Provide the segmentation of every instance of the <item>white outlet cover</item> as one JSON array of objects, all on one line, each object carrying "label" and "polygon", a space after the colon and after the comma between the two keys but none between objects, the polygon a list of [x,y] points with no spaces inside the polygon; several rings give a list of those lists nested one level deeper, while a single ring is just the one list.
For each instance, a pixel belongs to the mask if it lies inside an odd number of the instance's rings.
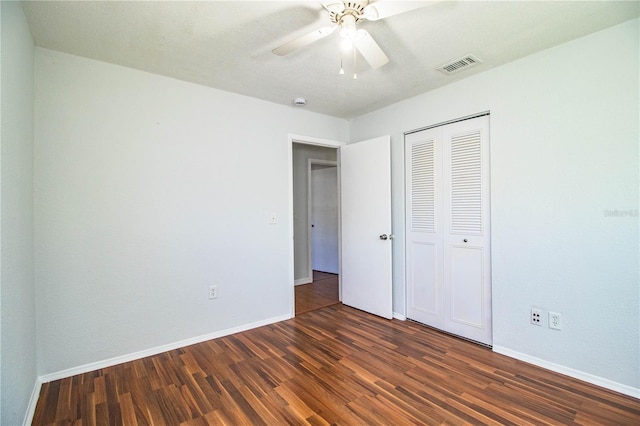
[{"label": "white outlet cover", "polygon": [[217,294],[217,286],[213,285],[209,286],[209,299],[215,299],[218,297]]},{"label": "white outlet cover", "polygon": [[561,313],[549,312],[548,316],[548,320],[549,328],[557,330],[561,330]]}]

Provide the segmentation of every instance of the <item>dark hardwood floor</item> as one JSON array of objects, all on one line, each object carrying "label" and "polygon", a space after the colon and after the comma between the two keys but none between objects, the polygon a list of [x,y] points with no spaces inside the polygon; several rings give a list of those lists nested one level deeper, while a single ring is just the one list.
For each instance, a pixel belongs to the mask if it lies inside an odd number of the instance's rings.
[{"label": "dark hardwood floor", "polygon": [[351,424],[355,425],[464,424],[552,425],[565,424],[600,425],[640,425],[640,400],[619,394],[494,353],[490,349],[447,335],[408,321],[387,320],[338,304],[297,316],[293,319],[46,384],[42,387],[33,425],[108,425],[274,425],[289,424],[304,425]]},{"label": "dark hardwood floor", "polygon": [[338,275],[317,271],[313,271],[313,283],[295,286],[295,310],[296,316],[300,314],[339,303]]}]

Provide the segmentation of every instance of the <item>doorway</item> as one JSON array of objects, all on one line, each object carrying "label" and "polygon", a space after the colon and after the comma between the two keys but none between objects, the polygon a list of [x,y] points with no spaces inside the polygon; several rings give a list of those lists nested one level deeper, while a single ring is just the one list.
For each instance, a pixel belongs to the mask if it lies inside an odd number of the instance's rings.
[{"label": "doorway", "polygon": [[[301,184],[302,180],[295,178],[298,161],[293,158],[300,156],[299,152],[309,148],[328,147],[339,157],[340,205],[339,233],[340,237],[339,252],[339,271],[338,282],[339,300],[349,306],[386,318],[392,319],[392,267],[391,180],[390,135],[383,136],[350,144],[289,134],[289,156],[291,167],[290,180],[290,281],[292,290],[297,286],[314,281],[307,255],[302,257],[299,251],[308,248],[310,225],[299,211],[307,204],[300,201]],[[295,291],[292,292],[291,307],[291,317],[295,316]]]},{"label": "doorway", "polygon": [[294,300],[294,314],[299,314],[331,305],[339,302],[339,223],[337,146],[321,146],[295,141],[292,146],[293,220]]}]

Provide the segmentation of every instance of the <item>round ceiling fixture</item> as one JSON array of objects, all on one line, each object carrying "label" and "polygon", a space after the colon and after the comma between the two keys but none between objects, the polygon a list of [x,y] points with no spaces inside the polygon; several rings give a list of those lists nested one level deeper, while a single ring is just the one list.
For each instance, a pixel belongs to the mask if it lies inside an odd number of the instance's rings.
[{"label": "round ceiling fixture", "polygon": [[302,106],[306,105],[306,99],[301,97],[299,97],[294,99],[293,104],[296,106]]}]

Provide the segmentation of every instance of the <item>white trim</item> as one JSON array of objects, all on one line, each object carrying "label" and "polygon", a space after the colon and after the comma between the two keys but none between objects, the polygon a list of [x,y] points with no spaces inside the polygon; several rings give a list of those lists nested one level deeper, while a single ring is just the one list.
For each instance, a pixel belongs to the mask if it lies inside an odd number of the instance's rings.
[{"label": "white trim", "polygon": [[301,278],[294,281],[294,286],[295,286],[312,283],[313,281],[312,277],[303,277],[305,278]]},{"label": "white trim", "polygon": [[640,388],[636,388],[578,370],[544,360],[503,347],[493,345],[493,351],[546,369],[590,383],[617,392],[636,398],[640,399]]},{"label": "white trim", "polygon": [[39,376],[36,380],[29,402],[25,416],[23,426],[28,426],[32,424],[36,408],[40,393],[41,388],[43,383]]},{"label": "white trim", "polygon": [[346,142],[337,141],[307,136],[292,134],[288,134],[287,148],[289,169],[288,174],[288,181],[289,217],[288,222],[289,233],[288,237],[289,241],[289,284],[291,289],[290,300],[290,314],[289,318],[295,317],[295,296],[294,253],[294,243],[293,200],[293,143],[297,143],[335,148],[338,149],[338,158],[339,156],[339,148],[346,145]]},{"label": "white trim", "polygon": [[338,148],[347,145],[347,143],[343,142],[326,139],[292,134],[288,134],[289,143],[299,143],[308,145],[325,146],[323,147]]},{"label": "white trim", "polygon": [[426,130],[437,127],[439,127],[458,122],[472,119],[487,115],[490,115],[490,110],[479,113],[457,118],[450,120],[434,124],[424,127],[404,132],[404,136],[406,136],[413,133],[417,133]]},{"label": "white trim", "polygon": [[307,222],[306,226],[307,232],[307,261],[308,271],[307,275],[313,282],[313,266],[312,247],[313,231],[311,230],[312,220],[312,193],[311,195],[312,187],[312,178],[311,174],[312,170],[312,159],[308,157],[307,162],[307,168],[306,172],[307,176]]},{"label": "white trim", "polygon": [[72,376],[89,372],[104,368],[154,355],[210,340],[249,330],[289,319],[289,315],[283,315],[238,326],[175,342],[140,351],[74,367],[41,376],[38,378],[41,383],[47,383],[51,381],[67,378]]},{"label": "white trim", "polygon": [[407,319],[406,316],[406,315],[395,312],[393,312],[392,316],[395,320],[396,319],[404,321]]}]

